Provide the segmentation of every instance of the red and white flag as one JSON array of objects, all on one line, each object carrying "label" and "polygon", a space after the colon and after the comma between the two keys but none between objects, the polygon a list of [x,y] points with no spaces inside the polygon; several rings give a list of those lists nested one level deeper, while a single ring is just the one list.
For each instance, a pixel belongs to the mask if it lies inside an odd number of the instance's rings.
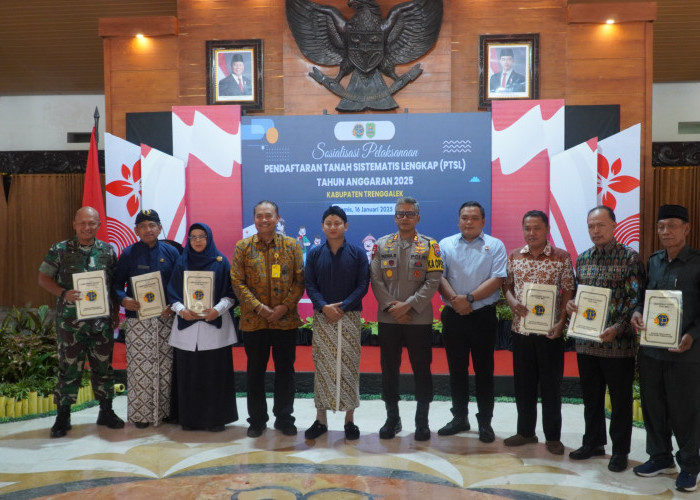
[{"label": "red and white flag", "polygon": [[105,207],[100,177],[97,146],[95,136],[95,128],[93,127],[88,155],[84,184],[82,206],[89,206],[93,208],[98,212],[100,220],[100,225],[96,237],[104,242],[108,242],[108,231],[106,219]]}]

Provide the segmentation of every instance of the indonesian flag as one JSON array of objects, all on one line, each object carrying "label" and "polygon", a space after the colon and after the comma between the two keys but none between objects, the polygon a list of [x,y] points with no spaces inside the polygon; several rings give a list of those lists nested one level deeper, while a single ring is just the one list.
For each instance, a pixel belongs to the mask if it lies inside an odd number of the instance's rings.
[{"label": "indonesian flag", "polygon": [[89,206],[93,208],[98,212],[100,220],[100,225],[96,237],[104,242],[108,242],[108,233],[107,229],[105,208],[100,177],[98,161],[98,153],[95,135],[95,128],[93,127],[88,155],[83,193],[82,206]]}]

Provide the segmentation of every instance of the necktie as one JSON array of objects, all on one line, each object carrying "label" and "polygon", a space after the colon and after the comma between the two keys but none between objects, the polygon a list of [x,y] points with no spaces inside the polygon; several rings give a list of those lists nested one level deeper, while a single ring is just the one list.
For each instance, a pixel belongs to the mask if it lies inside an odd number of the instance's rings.
[{"label": "necktie", "polygon": [[239,83],[239,87],[241,91],[244,91],[244,87],[242,83],[242,79],[239,78],[238,83]]},{"label": "necktie", "polygon": [[504,72],[502,76],[501,88],[506,86],[506,73]]}]

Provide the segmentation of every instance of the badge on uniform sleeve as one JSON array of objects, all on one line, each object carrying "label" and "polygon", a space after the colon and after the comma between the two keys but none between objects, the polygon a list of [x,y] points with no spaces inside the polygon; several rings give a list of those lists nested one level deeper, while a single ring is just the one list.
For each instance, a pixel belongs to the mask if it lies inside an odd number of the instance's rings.
[{"label": "badge on uniform sleeve", "polygon": [[428,256],[427,272],[443,271],[443,263],[441,258],[441,254],[439,246],[436,240],[430,240],[430,248]]},{"label": "badge on uniform sleeve", "polygon": [[271,267],[271,277],[274,278],[280,278],[281,274],[281,266],[278,264],[273,264]]}]

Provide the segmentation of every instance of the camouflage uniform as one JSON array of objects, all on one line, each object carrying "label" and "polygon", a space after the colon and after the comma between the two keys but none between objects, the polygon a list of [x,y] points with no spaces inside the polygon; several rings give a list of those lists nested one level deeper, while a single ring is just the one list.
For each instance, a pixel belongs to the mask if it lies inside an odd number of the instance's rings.
[{"label": "camouflage uniform", "polygon": [[[57,405],[70,405],[75,403],[80,385],[85,358],[89,361],[91,369],[92,385],[97,400],[111,400],[113,396],[113,370],[111,365],[113,348],[113,331],[110,317],[78,321],[75,305],[58,298],[57,303],[57,330],[59,365],[58,381],[54,393],[54,400]],[[83,248],[75,237],[55,244],[51,247],[39,269],[40,272],[54,279],[58,285],[66,289],[73,289],[72,273],[102,270],[106,270],[108,291],[111,289],[111,282],[116,263],[116,254],[109,244],[96,239],[92,246]]]}]

